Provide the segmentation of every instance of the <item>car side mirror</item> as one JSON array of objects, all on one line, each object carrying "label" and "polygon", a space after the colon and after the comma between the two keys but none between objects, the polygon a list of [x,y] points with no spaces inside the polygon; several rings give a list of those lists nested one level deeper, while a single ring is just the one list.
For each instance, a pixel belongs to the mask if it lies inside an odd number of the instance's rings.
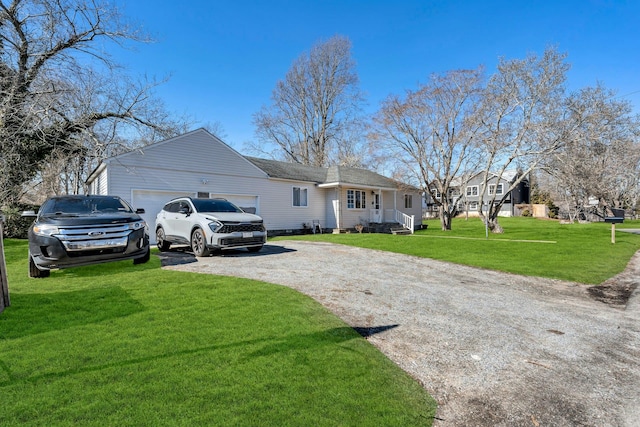
[{"label": "car side mirror", "polygon": [[35,218],[37,215],[35,211],[32,210],[22,211],[21,217],[30,218]]},{"label": "car side mirror", "polygon": [[138,214],[145,214],[145,209],[141,208],[139,208],[135,210],[135,213]]},{"label": "car side mirror", "polygon": [[180,213],[185,215],[188,216],[190,215],[190,211],[189,208],[182,208],[179,210],[179,214]]}]

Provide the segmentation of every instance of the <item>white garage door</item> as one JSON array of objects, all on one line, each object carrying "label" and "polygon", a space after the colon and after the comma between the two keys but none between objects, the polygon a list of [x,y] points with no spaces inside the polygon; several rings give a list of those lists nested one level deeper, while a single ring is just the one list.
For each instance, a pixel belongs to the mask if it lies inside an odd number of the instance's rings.
[{"label": "white garage door", "polygon": [[145,214],[140,215],[147,223],[149,227],[150,240],[152,244],[156,244],[155,235],[155,220],[157,215],[168,201],[174,198],[188,196],[194,197],[195,193],[169,191],[147,190],[133,190],[132,195],[132,207],[135,209],[141,208],[145,209]]},{"label": "white garage door", "polygon": [[259,213],[258,200],[258,196],[246,195],[223,194],[211,193],[210,196],[212,198],[223,198],[229,201],[242,209],[247,212],[252,213]]}]

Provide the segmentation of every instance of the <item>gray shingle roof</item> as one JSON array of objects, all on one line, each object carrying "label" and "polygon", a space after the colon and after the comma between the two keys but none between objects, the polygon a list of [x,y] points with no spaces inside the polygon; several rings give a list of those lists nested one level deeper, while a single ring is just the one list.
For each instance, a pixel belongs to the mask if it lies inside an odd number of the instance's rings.
[{"label": "gray shingle roof", "polygon": [[276,178],[321,183],[325,182],[326,178],[326,168],[320,168],[294,163],[290,163],[252,157],[244,157],[266,173],[269,177]]},{"label": "gray shingle roof", "polygon": [[245,157],[251,162],[266,173],[269,177],[276,178],[312,182],[319,184],[337,183],[386,188],[394,189],[402,187],[407,188],[408,186],[374,172],[368,170],[350,167],[340,166],[333,166],[326,168],[314,167],[305,165],[251,157]]}]

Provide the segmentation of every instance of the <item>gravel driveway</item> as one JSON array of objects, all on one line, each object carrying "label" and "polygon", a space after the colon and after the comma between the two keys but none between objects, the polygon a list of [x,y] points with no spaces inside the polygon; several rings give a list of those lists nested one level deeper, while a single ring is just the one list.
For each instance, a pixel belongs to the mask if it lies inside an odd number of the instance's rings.
[{"label": "gravel driveway", "polygon": [[[569,282],[507,274],[403,255],[319,242],[279,241],[267,245],[257,255],[239,251],[197,260],[187,252],[172,252],[162,255],[165,268],[203,273],[239,276],[289,286],[314,298],[360,332],[386,355],[420,382],[439,403],[435,426],[640,426],[640,299],[637,288],[626,305],[610,305],[594,299],[603,295],[588,291],[588,286]],[[640,280],[640,256],[638,252],[626,272],[610,283],[624,284],[632,291]]]}]

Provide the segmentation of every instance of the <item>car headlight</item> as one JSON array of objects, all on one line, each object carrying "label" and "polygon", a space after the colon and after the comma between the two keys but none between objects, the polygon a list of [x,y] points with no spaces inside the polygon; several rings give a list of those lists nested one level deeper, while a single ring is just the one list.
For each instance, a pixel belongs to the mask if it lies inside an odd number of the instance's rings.
[{"label": "car headlight", "polygon": [[215,220],[209,223],[209,228],[215,233],[223,227],[223,224],[220,222]]},{"label": "car headlight", "polygon": [[59,231],[58,227],[53,225],[47,224],[35,224],[33,227],[33,232],[38,235],[45,236],[50,236],[54,234],[57,234]]},{"label": "car headlight", "polygon": [[137,222],[129,223],[128,227],[133,230],[138,230],[142,228],[148,229],[146,222],[144,221],[135,221]]}]

